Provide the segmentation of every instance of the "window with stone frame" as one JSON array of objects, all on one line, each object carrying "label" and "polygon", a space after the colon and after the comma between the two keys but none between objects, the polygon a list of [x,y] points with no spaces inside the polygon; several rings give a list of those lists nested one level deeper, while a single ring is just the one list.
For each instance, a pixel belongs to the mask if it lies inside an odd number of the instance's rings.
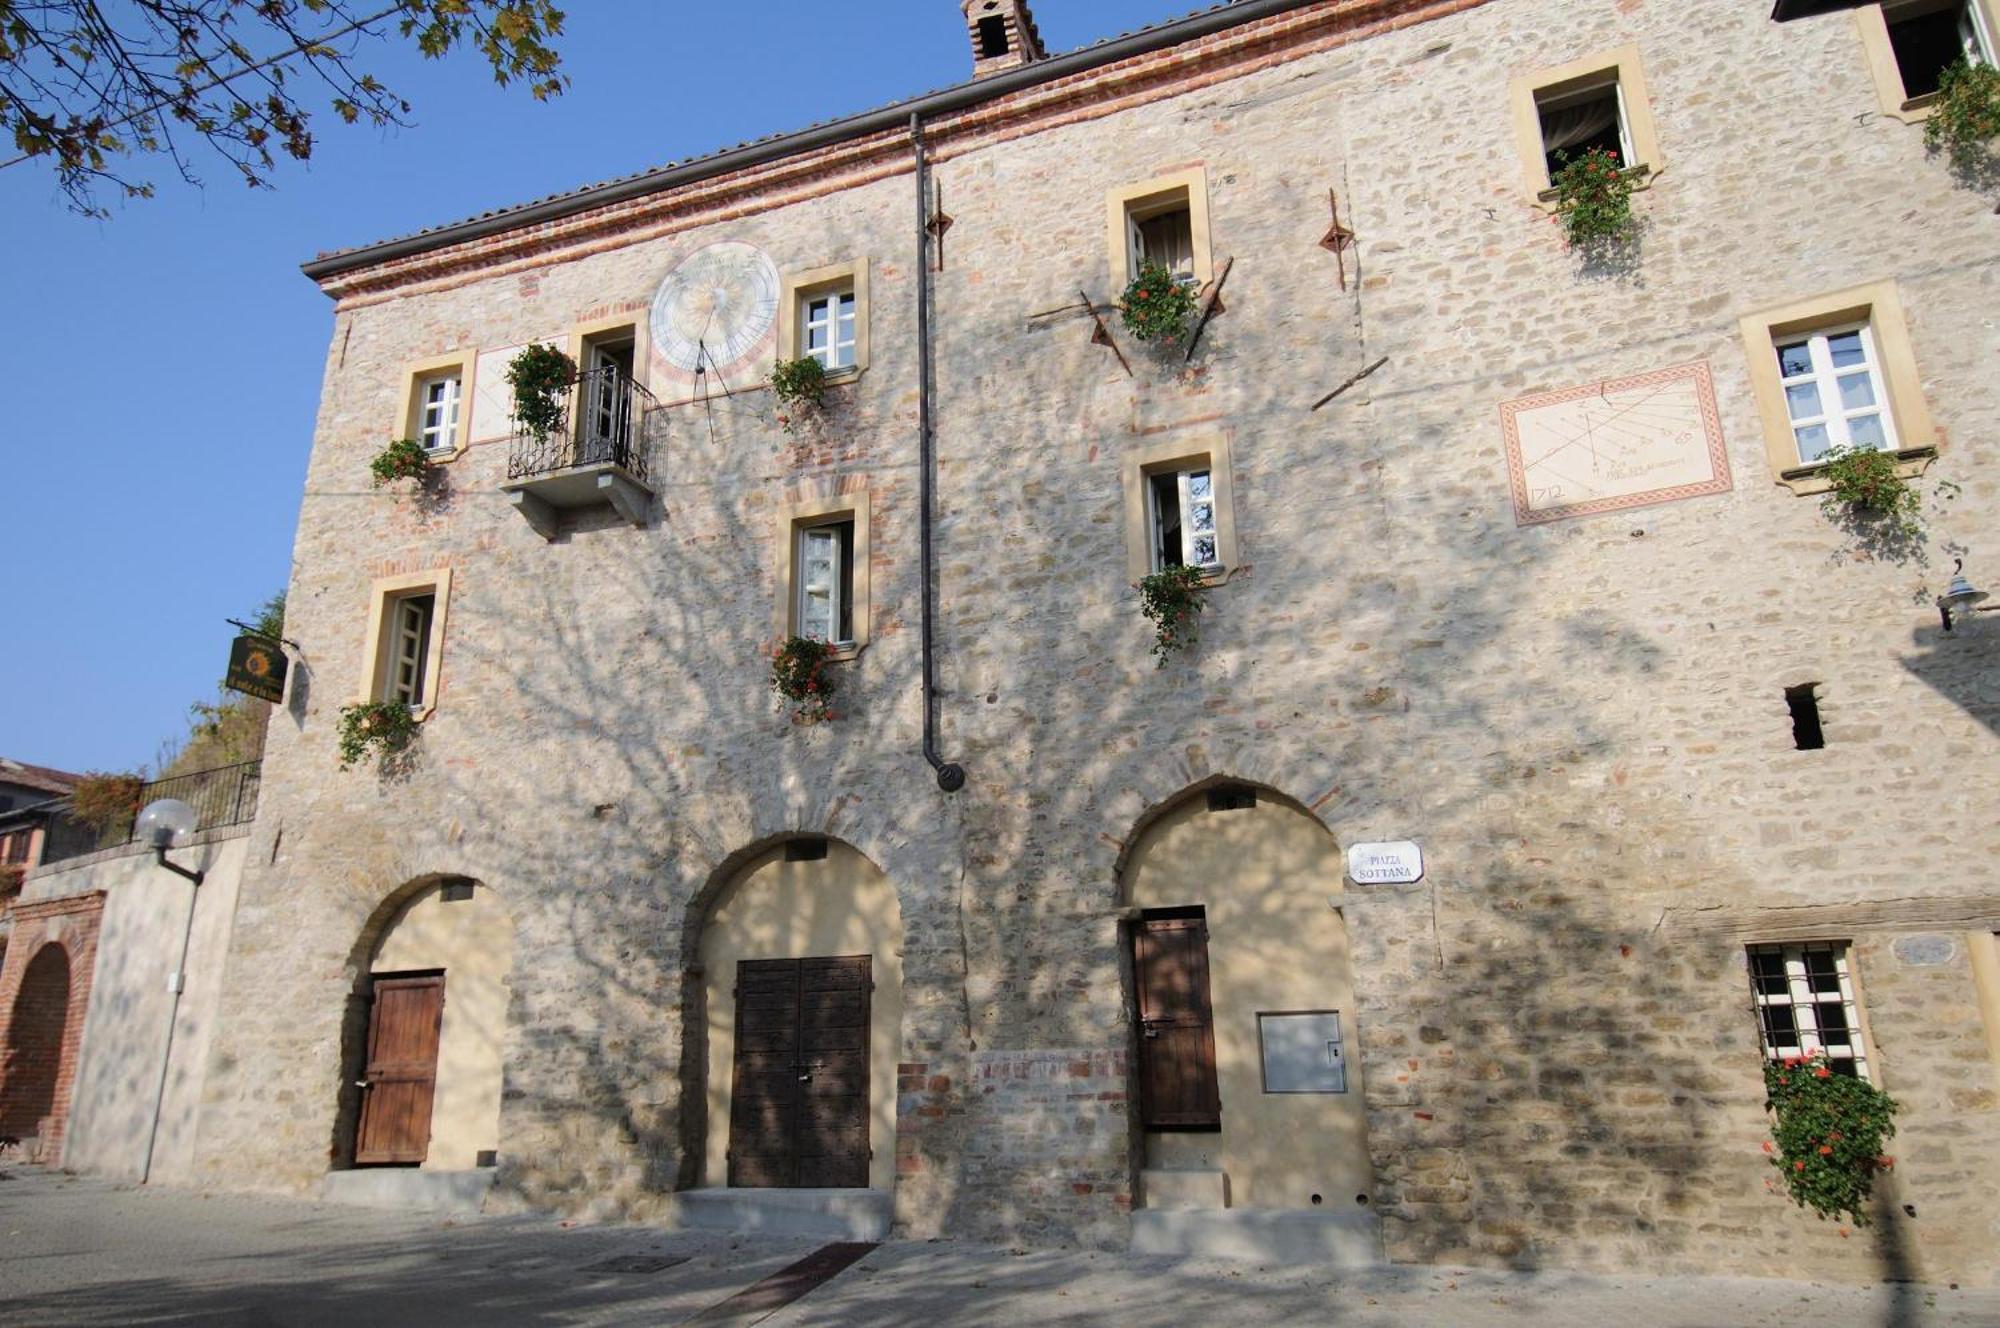
[{"label": "window with stone frame", "polygon": [[1147,262],[1163,266],[1179,280],[1192,284],[1205,283],[1214,277],[1210,244],[1210,228],[1205,169],[1196,167],[1113,189],[1107,194],[1107,222],[1112,288],[1121,293]]},{"label": "window with stone frame", "polygon": [[450,570],[442,568],[377,580],[372,591],[372,615],[364,651],[362,702],[401,702],[421,717],[436,705],[442,659],[445,612],[450,583]]},{"label": "window with stone frame", "polygon": [[1870,1079],[1847,945],[1843,942],[1807,942],[1788,944],[1764,944],[1748,946],[1748,964],[1764,1057],[1772,1061],[1823,1055],[1832,1071]]},{"label": "window with stone frame", "polygon": [[1595,148],[1611,153],[1632,176],[1635,188],[1646,188],[1666,167],[1650,106],[1650,94],[1638,46],[1630,44],[1557,66],[1514,77],[1508,85],[1517,145],[1529,191],[1542,207],[1553,207],[1557,197],[1552,181],[1563,166]]},{"label": "window with stone frame", "polygon": [[788,270],[782,275],[778,320],[778,342],[780,358],[813,358],[821,364],[830,383],[855,379],[866,370],[869,360],[869,260],[863,257],[810,269]]},{"label": "window with stone frame", "polygon": [[1208,584],[1221,584],[1239,564],[1233,506],[1230,439],[1225,431],[1164,440],[1128,452],[1121,460],[1128,579],[1134,583],[1171,565],[1199,568]]}]

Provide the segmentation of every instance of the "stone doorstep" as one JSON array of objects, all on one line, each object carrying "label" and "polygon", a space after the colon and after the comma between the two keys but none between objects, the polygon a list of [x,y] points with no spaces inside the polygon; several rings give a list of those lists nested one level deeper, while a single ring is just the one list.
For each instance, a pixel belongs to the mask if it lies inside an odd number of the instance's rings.
[{"label": "stone doorstep", "polygon": [[479,1213],[492,1184],[495,1172],[490,1169],[446,1171],[403,1167],[373,1167],[329,1172],[322,1181],[321,1201],[351,1206],[448,1213]]},{"label": "stone doorstep", "polygon": [[1148,1168],[1141,1172],[1142,1207],[1146,1210],[1167,1211],[1217,1211],[1228,1208],[1225,1174],[1219,1169]]},{"label": "stone doorstep", "polygon": [[875,1242],[887,1238],[893,1219],[892,1195],[873,1189],[781,1189],[716,1187],[684,1191],[677,1195],[682,1227],[730,1231],[743,1234],[794,1236],[828,1240]]},{"label": "stone doorstep", "polygon": [[1378,1217],[1372,1210],[1332,1213],[1306,1211],[1233,1209],[1207,1211],[1142,1209],[1133,1211],[1130,1252],[1136,1255],[1167,1255],[1205,1257],[1243,1263],[1359,1270],[1386,1266]]}]

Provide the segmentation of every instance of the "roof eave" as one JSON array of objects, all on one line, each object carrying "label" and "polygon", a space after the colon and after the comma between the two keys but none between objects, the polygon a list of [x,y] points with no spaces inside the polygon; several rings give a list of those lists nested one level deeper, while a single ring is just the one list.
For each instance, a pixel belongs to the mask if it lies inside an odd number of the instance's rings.
[{"label": "roof eave", "polygon": [[925,117],[957,111],[1034,86],[1314,4],[1321,0],[1241,0],[1237,3],[1197,13],[1083,49],[832,122],[570,194],[415,235],[323,256],[300,265],[303,273],[316,282],[370,267],[653,194],[829,145],[904,126],[912,114]]}]

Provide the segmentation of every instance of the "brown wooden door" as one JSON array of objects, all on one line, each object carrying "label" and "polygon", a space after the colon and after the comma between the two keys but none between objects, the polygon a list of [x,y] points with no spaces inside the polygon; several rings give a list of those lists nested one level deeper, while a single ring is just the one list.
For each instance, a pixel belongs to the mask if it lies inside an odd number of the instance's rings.
[{"label": "brown wooden door", "polygon": [[736,1039],[731,1106],[728,1184],[741,1187],[866,1187],[870,1157],[868,1121],[869,1034],[872,981],[869,956],[827,959],[738,961]]},{"label": "brown wooden door", "polygon": [[1143,1124],[1149,1128],[1215,1128],[1220,1126],[1220,1106],[1216,1075],[1212,1007],[1210,1001],[1205,919],[1200,917],[1142,918],[1132,926],[1133,969],[1140,1025],[1139,1072]]},{"label": "brown wooden door", "polygon": [[373,981],[367,1060],[362,1085],[363,1096],[354,1158],[357,1165],[422,1163],[428,1150],[444,994],[443,974],[412,977],[380,978]]}]

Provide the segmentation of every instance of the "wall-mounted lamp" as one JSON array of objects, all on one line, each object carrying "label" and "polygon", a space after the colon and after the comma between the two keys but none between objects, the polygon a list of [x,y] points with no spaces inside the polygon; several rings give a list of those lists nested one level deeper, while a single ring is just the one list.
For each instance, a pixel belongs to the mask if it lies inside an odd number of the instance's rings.
[{"label": "wall-mounted lamp", "polygon": [[188,869],[167,860],[166,851],[194,832],[198,822],[194,809],[185,802],[171,798],[162,798],[149,803],[138,815],[135,826],[135,835],[142,842],[154,848],[158,865],[191,881],[198,887],[205,877],[205,871]]},{"label": "wall-mounted lamp", "polygon": [[1981,603],[1990,597],[1988,592],[1975,588],[1962,573],[1963,559],[1955,559],[1954,575],[1945,592],[1936,602],[1940,612],[1944,631],[1952,632],[1955,618],[1965,619],[1975,611],[1992,611],[2000,606],[1980,608]]}]

